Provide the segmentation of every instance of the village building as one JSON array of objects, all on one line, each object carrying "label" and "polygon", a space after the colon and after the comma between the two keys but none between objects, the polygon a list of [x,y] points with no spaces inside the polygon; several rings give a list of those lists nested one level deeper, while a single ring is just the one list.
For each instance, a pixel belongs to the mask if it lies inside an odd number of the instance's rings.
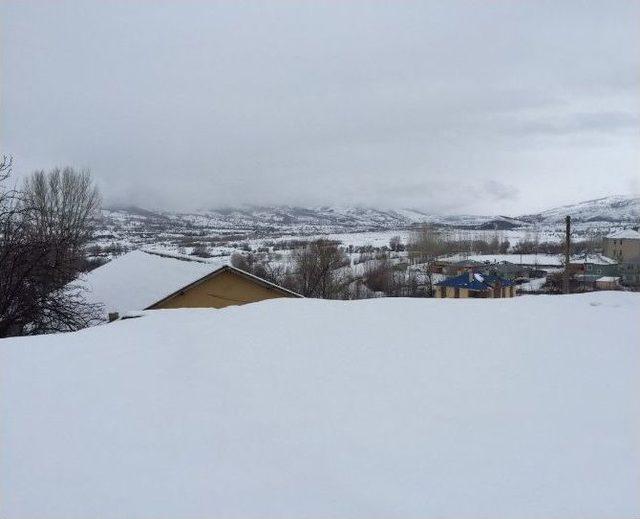
[{"label": "village building", "polygon": [[119,315],[149,309],[182,308],[222,308],[228,306],[245,304],[280,297],[303,297],[298,294],[229,265],[226,258],[222,260],[210,259],[199,259],[151,251],[137,250],[116,258],[104,265],[87,273],[79,282],[85,292],[87,301],[102,305],[105,317]]},{"label": "village building", "polygon": [[640,232],[633,229],[624,229],[611,234],[607,236],[603,239],[603,249],[604,255],[614,259],[621,263],[629,261],[640,256]]},{"label": "village building", "polygon": [[547,254],[543,253],[535,254],[516,254],[507,253],[503,254],[455,254],[438,258],[438,262],[442,264],[461,262],[472,262],[476,264],[487,265],[491,265],[506,262],[527,268],[543,269],[544,270],[562,267],[563,263],[563,256],[559,254]]},{"label": "village building", "polygon": [[[520,265],[507,261],[504,261],[490,265],[490,273],[494,273],[505,279],[514,280],[521,278],[535,277],[535,271],[530,267]],[[544,275],[543,271],[542,275]]]},{"label": "village building", "polygon": [[572,274],[581,275],[586,279],[590,279],[594,281],[598,278],[605,276],[618,276],[620,273],[620,265],[617,260],[602,254],[585,254],[583,255],[573,256],[570,261],[570,271]]},{"label": "village building", "polygon": [[621,276],[622,283],[628,286],[635,287],[640,286],[640,232],[633,229],[625,229],[611,234],[607,236],[603,239],[603,250],[605,255],[618,261],[620,264],[617,274]]},{"label": "village building", "polygon": [[436,262],[436,265],[442,267],[437,271],[447,275],[452,276],[461,274],[461,273],[469,271],[471,269],[476,269],[483,265],[481,262],[471,259],[463,259],[459,260],[450,262],[446,261],[440,262]]},{"label": "village building", "polygon": [[626,285],[633,287],[637,287],[640,286],[640,256],[630,259],[621,264],[620,272],[622,277],[622,282]]},{"label": "village building", "polygon": [[596,280],[595,283],[596,289],[601,290],[617,290],[621,288],[620,283],[620,276],[603,276]]},{"label": "village building", "polygon": [[434,294],[436,298],[502,298],[515,296],[515,286],[513,282],[497,275],[492,274],[486,275],[469,271],[454,277],[450,277],[446,279],[434,284]]},{"label": "village building", "polygon": [[[542,279],[551,273],[564,271],[564,257],[560,254],[476,254],[463,258],[459,255],[455,255],[439,258],[439,262],[443,265],[443,272],[452,275],[456,275],[469,270],[486,274],[494,274],[511,281],[518,285],[527,284],[533,279]],[[572,280],[583,290],[594,290],[596,280],[602,277],[613,277],[622,275],[621,265],[616,259],[597,253],[585,253],[571,256],[568,270]],[[628,269],[630,275],[634,269],[631,265]],[[540,286],[539,282],[531,286]]]},{"label": "village building", "polygon": [[230,265],[224,265],[190,284],[179,289],[147,307],[146,309],[195,308],[221,308],[229,306],[246,304],[275,298],[288,297],[303,297],[296,293],[251,274]]}]

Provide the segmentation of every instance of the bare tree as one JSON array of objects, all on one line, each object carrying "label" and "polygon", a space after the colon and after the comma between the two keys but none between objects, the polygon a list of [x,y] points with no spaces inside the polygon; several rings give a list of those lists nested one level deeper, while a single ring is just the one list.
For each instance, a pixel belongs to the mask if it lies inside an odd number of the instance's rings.
[{"label": "bare tree", "polygon": [[49,173],[37,172],[28,178],[21,190],[11,189],[6,186],[11,170],[11,162],[4,159],[2,169],[0,194],[0,337],[78,329],[90,324],[97,316],[98,306],[85,303],[81,287],[72,283],[85,264],[86,248],[92,233],[92,224],[100,203],[100,197],[87,172],[78,173],[69,168],[62,171],[57,169]]},{"label": "bare tree", "polygon": [[212,257],[212,255],[209,250],[207,246],[203,244],[199,244],[192,248],[191,255],[194,256],[204,258],[208,258]]},{"label": "bare tree", "polygon": [[13,159],[9,156],[3,155],[0,161],[0,218],[3,218],[3,222],[9,213],[13,211],[17,197],[17,191],[7,185],[11,175]]},{"label": "bare tree", "polygon": [[287,266],[281,263],[270,261],[267,253],[241,252],[234,252],[231,256],[231,264],[235,267],[257,276],[268,281],[282,286],[288,288],[295,289],[293,280]]},{"label": "bare tree", "polygon": [[428,225],[423,225],[418,230],[413,233],[408,247],[411,259],[416,263],[420,263],[422,272],[427,280],[426,295],[430,297],[433,292],[433,282],[434,264],[438,256],[447,252],[449,248],[447,243],[435,227]]},{"label": "bare tree", "polygon": [[404,250],[404,246],[402,242],[401,237],[397,235],[390,238],[389,245],[390,250],[396,252],[400,252]]},{"label": "bare tree", "polygon": [[373,260],[364,265],[363,279],[365,286],[374,292],[381,292],[388,296],[393,296],[398,295],[399,286],[395,279],[393,266],[388,257],[380,260]]},{"label": "bare tree", "polygon": [[317,240],[310,243],[305,247],[298,249],[293,253],[293,272],[295,280],[295,287],[299,293],[307,297],[313,297],[329,299],[340,299],[348,297],[348,286],[351,280],[350,276],[343,269],[349,266],[349,260],[336,244],[327,240]]}]

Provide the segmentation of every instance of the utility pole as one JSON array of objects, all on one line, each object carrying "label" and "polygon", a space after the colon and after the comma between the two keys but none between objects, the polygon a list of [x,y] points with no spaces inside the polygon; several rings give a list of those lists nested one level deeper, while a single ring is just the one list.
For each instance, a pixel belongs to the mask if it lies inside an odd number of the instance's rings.
[{"label": "utility pole", "polygon": [[565,219],[566,223],[565,250],[565,267],[563,275],[563,293],[568,295],[569,291],[569,275],[571,243],[571,218],[568,214]]}]

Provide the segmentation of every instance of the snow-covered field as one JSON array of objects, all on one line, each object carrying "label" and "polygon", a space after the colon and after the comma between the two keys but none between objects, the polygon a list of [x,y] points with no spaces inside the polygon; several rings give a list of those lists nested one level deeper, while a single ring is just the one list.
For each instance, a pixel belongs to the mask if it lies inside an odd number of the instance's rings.
[{"label": "snow-covered field", "polygon": [[408,243],[413,227],[422,223],[435,224],[449,241],[459,242],[460,251],[469,251],[473,240],[491,241],[497,238],[513,247],[524,241],[559,242],[564,239],[566,214],[572,216],[572,236],[574,241],[595,240],[608,234],[637,226],[640,212],[640,198],[631,196],[613,196],[556,208],[544,212],[517,217],[477,215],[438,215],[415,209],[391,209],[356,207],[299,207],[285,206],[241,207],[190,212],[154,211],[133,207],[103,209],[92,245],[94,256],[109,259],[128,250],[153,247],[166,251],[190,254],[195,250],[218,257],[227,257],[237,250],[263,250],[283,241],[309,241],[320,238],[339,240],[344,247],[384,247],[393,236],[400,236],[403,243]]},{"label": "snow-covered field", "polygon": [[[375,248],[388,247],[391,239],[398,236],[403,244],[409,244],[412,239],[412,230],[394,230],[318,234],[302,235],[286,234],[242,240],[254,250],[276,243],[292,241],[311,241],[319,239],[332,240],[339,242],[343,247],[363,247],[370,246]],[[453,230],[441,232],[446,239],[462,243],[462,249],[469,240],[478,240],[491,241],[496,235],[496,231],[470,230],[465,231]],[[500,241],[507,240],[513,246],[524,240],[532,240],[534,235],[530,231],[518,230],[497,231]],[[217,258],[229,258],[234,251],[238,250],[237,245],[232,244],[208,247],[208,252]],[[167,242],[155,242],[151,240],[153,246],[145,245],[144,249],[153,249],[174,255],[178,250],[175,244]],[[540,241],[560,242],[564,236],[559,232],[550,232],[537,234]],[[140,247],[142,243],[138,243],[123,239],[122,244],[130,248]],[[194,248],[185,246],[186,253],[190,253]]]},{"label": "snow-covered field", "polygon": [[[309,240],[321,238],[338,241],[345,246],[353,245],[355,247],[370,245],[376,247],[389,246],[390,239],[398,235],[404,244],[411,242],[413,231],[405,229],[399,230],[371,231],[360,232],[319,234],[307,236],[285,235],[276,238],[272,241],[282,241],[298,239]],[[530,231],[521,229],[497,231],[449,229],[451,230],[441,230],[441,235],[448,240],[465,242],[471,240],[481,240],[490,241],[496,236],[502,241],[507,239],[512,246],[524,240],[533,240],[536,235],[539,241],[560,242],[564,237],[561,232],[548,231],[539,233],[535,235]],[[256,246],[271,240],[257,239],[248,241]]]},{"label": "snow-covered field", "polygon": [[635,518],[640,517],[640,295],[604,291],[584,295],[522,297],[500,300],[381,299],[352,302],[283,299],[218,310],[167,310],[74,333],[0,341],[0,518],[169,518],[228,517]]},{"label": "snow-covered field", "polygon": [[547,277],[538,278],[532,279],[525,283],[520,284],[517,288],[518,292],[522,293],[539,291],[543,289],[543,287],[547,281]]},{"label": "snow-covered field", "polygon": [[[561,254],[457,254],[442,256],[440,259],[447,262],[457,262],[467,260],[475,261],[483,263],[499,263],[506,262],[519,265],[554,267],[562,267],[564,264],[564,256]],[[615,265],[617,261],[600,254],[581,254],[571,256],[570,262],[578,264],[583,263],[589,263],[599,265]]]}]

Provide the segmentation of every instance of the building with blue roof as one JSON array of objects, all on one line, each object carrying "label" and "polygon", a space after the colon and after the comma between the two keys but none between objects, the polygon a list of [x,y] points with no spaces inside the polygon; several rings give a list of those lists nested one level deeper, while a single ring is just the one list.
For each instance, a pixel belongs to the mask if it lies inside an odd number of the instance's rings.
[{"label": "building with blue roof", "polygon": [[439,282],[434,284],[435,290],[435,297],[440,298],[498,298],[513,297],[515,294],[515,285],[513,281],[503,278],[496,274],[483,274],[470,271],[459,275],[447,278]]}]

